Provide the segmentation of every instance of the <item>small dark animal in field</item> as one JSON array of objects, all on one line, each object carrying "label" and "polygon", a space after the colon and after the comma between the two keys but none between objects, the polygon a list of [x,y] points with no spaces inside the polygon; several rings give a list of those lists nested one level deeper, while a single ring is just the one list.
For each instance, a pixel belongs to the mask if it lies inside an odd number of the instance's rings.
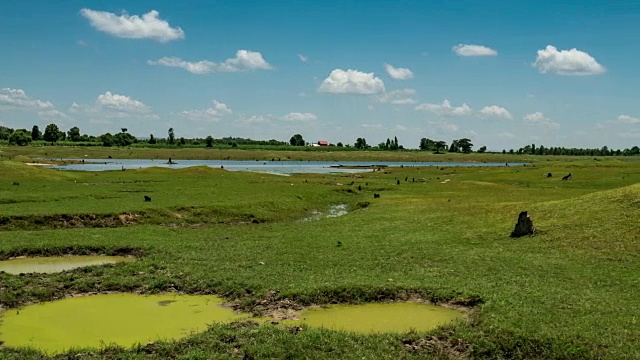
[{"label": "small dark animal in field", "polygon": [[354,185],[354,181],[353,180],[350,184],[350,186]]},{"label": "small dark animal in field", "polygon": [[569,174],[563,177],[562,176],[562,180],[571,180],[572,175],[571,174],[570,172]]},{"label": "small dark animal in field", "polygon": [[400,185],[400,180],[397,180],[397,185]]},{"label": "small dark animal in field", "polygon": [[513,231],[510,236],[513,237],[519,237],[527,235],[533,235],[536,229],[530,217],[529,216],[527,211],[521,211],[518,217],[518,220]]},{"label": "small dark animal in field", "polygon": [[412,182],[415,182],[415,178],[412,178]]},{"label": "small dark animal in field", "polygon": [[405,182],[409,181],[408,180],[408,177],[405,177]]},{"label": "small dark animal in field", "polygon": [[374,198],[380,198],[380,194],[376,193],[374,193]]},{"label": "small dark animal in field", "polygon": [[361,191],[362,189],[360,185],[358,187],[358,191]]},{"label": "small dark animal in field", "polygon": [[221,169],[224,169],[224,167],[225,166],[221,165]]},{"label": "small dark animal in field", "polygon": [[107,157],[110,159],[112,159],[112,156],[110,155]]},{"label": "small dark animal in field", "polygon": [[366,182],[365,185],[368,186],[368,182]]},{"label": "small dark animal in field", "polygon": [[339,241],[338,241],[336,246],[339,247],[343,246],[341,245],[343,244]]},{"label": "small dark animal in field", "polygon": [[15,186],[20,185],[20,183],[18,182],[13,182],[14,187]]},{"label": "small dark animal in field", "polygon": [[546,176],[547,178],[552,177],[552,173],[547,173]]},{"label": "small dark animal in field", "polygon": [[144,197],[144,201],[146,202],[150,202],[151,200],[151,198],[150,197],[145,195]]}]

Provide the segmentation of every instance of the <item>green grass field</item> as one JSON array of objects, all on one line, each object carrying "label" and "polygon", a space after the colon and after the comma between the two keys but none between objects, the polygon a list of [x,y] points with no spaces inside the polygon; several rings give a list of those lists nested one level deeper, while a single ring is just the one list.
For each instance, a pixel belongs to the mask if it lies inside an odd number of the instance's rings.
[{"label": "green grass field", "polygon": [[[27,166],[21,163],[46,153],[53,157],[104,157],[106,149],[51,149],[5,148],[0,166],[0,259],[21,255],[107,253],[128,253],[140,256],[137,262],[73,270],[58,274],[15,276],[0,272],[0,306],[11,308],[86,292],[117,291],[147,293],[178,292],[192,294],[218,294],[234,302],[236,308],[260,314],[269,308],[319,304],[401,300],[416,296],[433,302],[465,305],[471,310],[465,320],[429,333],[362,335],[307,328],[298,332],[285,325],[213,325],[208,331],[176,342],[161,342],[133,349],[76,350],[59,358],[98,358],[261,359],[265,358],[430,359],[490,358],[507,359],[640,359],[640,158],[600,158],[514,157],[507,155],[472,155],[454,158],[474,161],[535,161],[535,166],[487,168],[391,168],[362,176],[304,174],[287,177],[200,168],[175,170],[158,168],[97,173],[69,172]],[[247,155],[240,150],[186,150],[110,149],[113,158],[240,158],[290,156],[254,151]],[[419,161],[449,160],[457,155],[426,155],[419,152],[331,153],[351,159],[406,160],[405,156],[421,156]],[[538,230],[536,236],[513,239],[509,235],[520,211],[528,210]],[[313,211],[325,211],[334,204],[346,204],[350,212],[344,216],[303,222]],[[33,350],[0,347],[0,359],[40,359],[42,355]],[[571,172],[574,179],[562,182],[561,176]],[[308,152],[311,160],[323,153]],[[154,200],[142,201],[145,194]]]}]

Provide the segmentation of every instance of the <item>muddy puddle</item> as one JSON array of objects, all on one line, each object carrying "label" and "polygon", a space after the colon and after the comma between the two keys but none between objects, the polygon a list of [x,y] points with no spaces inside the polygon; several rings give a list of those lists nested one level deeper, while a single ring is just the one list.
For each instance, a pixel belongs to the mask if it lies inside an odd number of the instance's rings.
[{"label": "muddy puddle", "polygon": [[0,261],[0,272],[6,272],[11,274],[30,273],[54,273],[77,268],[86,266],[110,264],[122,262],[129,262],[134,261],[134,258],[121,256],[61,256],[59,257],[28,257],[18,258]]},{"label": "muddy puddle", "polygon": [[377,303],[358,305],[336,305],[308,309],[299,312],[298,320],[284,320],[285,324],[304,324],[314,327],[362,333],[407,332],[412,330],[421,331],[427,331],[463,317],[463,311],[433,305],[414,302],[403,302],[401,303]]},{"label": "muddy puddle", "polygon": [[348,214],[348,209],[347,204],[336,204],[330,206],[326,212],[318,211],[313,211],[309,217],[302,219],[303,222],[320,220],[326,218],[330,218],[342,216]]},{"label": "muddy puddle", "polygon": [[31,305],[18,309],[10,309],[0,314],[0,340],[5,346],[16,347],[32,347],[49,354],[61,353],[71,348],[90,347],[101,347],[111,344],[129,347],[163,339],[176,339],[206,330],[208,325],[214,323],[227,323],[249,316],[235,313],[232,309],[222,306],[223,300],[215,296],[165,295],[108,294],[68,298],[61,300]]}]

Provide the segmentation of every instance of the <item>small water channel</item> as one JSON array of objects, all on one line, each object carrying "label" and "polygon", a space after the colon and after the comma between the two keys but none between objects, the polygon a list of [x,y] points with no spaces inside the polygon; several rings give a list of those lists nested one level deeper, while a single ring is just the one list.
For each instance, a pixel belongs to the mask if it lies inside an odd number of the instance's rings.
[{"label": "small water channel", "polygon": [[31,273],[54,273],[86,266],[110,264],[122,262],[129,262],[134,261],[134,258],[121,256],[60,256],[58,257],[24,257],[0,261],[0,272],[4,272],[12,274]]},{"label": "small water channel", "polygon": [[[443,167],[466,166],[476,167],[487,166],[495,167],[500,166],[505,166],[505,163],[445,162],[378,162],[344,161],[340,162],[332,161],[259,161],[237,160],[172,160],[172,164],[168,164],[168,160],[152,159],[90,159],[64,158],[62,159],[45,159],[51,160],[74,161],[72,162],[84,161],[84,163],[73,163],[65,165],[53,166],[53,168],[64,170],[91,171],[101,171],[145,168],[150,167],[183,168],[197,166],[206,166],[214,168],[222,168],[232,171],[245,171],[287,175],[297,173],[346,173],[369,172],[378,167],[427,167],[432,166]],[[509,163],[509,166],[521,166],[523,163]]]}]

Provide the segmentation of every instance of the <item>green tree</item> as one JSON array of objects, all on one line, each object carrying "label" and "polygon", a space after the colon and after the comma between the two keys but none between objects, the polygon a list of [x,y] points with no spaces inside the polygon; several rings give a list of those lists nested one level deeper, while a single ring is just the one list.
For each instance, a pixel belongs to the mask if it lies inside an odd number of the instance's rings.
[{"label": "green tree", "polygon": [[289,141],[292,146],[304,146],[305,144],[305,142],[301,134],[294,134],[290,139],[290,141]]},{"label": "green tree", "polygon": [[28,130],[24,129],[17,129],[19,130],[15,130],[10,136],[9,139],[9,143],[17,145],[22,146],[28,145],[32,140],[32,138],[31,134]]},{"label": "green tree", "polygon": [[156,138],[152,135],[154,134],[150,134],[150,137],[148,141],[149,144],[156,144],[157,142]]},{"label": "green tree", "polygon": [[477,151],[479,153],[485,153],[487,148],[486,146],[484,146],[480,147]]},{"label": "green tree", "polygon": [[173,128],[169,128],[168,133],[168,143],[170,144],[174,144],[175,140],[175,135],[174,130]]},{"label": "green tree", "polygon": [[10,135],[14,132],[14,129],[2,126],[0,126],[0,140],[9,140]]},{"label": "green tree", "polygon": [[61,132],[56,124],[50,124],[46,126],[45,131],[43,135],[43,139],[48,142],[55,142],[59,140],[61,138],[60,135]]},{"label": "green tree", "polygon": [[114,145],[114,139],[113,135],[109,133],[105,133],[105,134],[100,135],[99,139],[105,147],[110,147]]},{"label": "green tree", "polygon": [[458,152],[459,150],[458,144],[458,140],[453,140],[451,146],[450,144],[448,152]]},{"label": "green tree", "polygon": [[32,140],[35,141],[39,140],[42,138],[42,134],[37,125],[35,125],[32,127],[31,136]]},{"label": "green tree", "polygon": [[354,147],[358,149],[366,149],[368,146],[365,138],[357,138],[356,143],[355,141]]},{"label": "green tree", "polygon": [[213,140],[214,140],[212,136],[209,136],[205,139],[206,143],[206,147],[213,147]]},{"label": "green tree", "polygon": [[470,139],[466,138],[462,138],[462,139],[457,140],[457,145],[462,151],[462,152],[467,154],[472,152],[472,150],[473,144],[472,144]]},{"label": "green tree", "polygon": [[80,130],[78,127],[73,127],[68,131],[67,135],[69,136],[67,136],[70,141],[75,142],[80,141],[81,137]]},{"label": "green tree", "polygon": [[338,147],[343,147],[344,146],[342,142],[339,142],[335,145]]},{"label": "green tree", "polygon": [[436,153],[441,153],[442,150],[447,150],[447,146],[445,141],[435,141],[434,143],[434,147],[436,151]]}]

